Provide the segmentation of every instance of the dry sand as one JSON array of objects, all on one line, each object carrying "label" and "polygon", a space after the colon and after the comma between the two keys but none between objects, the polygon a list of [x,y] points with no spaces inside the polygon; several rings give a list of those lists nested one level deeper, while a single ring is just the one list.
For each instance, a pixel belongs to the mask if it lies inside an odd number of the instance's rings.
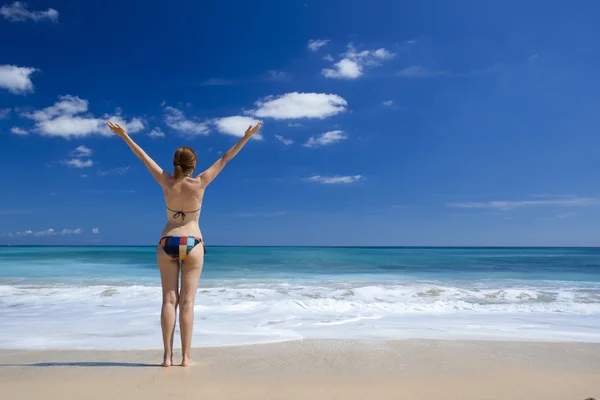
[{"label": "dry sand", "polygon": [[312,400],[393,399],[503,399],[583,400],[589,397],[600,398],[600,344],[413,340],[403,341],[307,340],[273,344],[194,349],[194,356],[198,364],[190,368],[160,368],[161,351],[30,351],[0,350],[0,391],[2,399],[148,399],[263,399],[308,399]]}]

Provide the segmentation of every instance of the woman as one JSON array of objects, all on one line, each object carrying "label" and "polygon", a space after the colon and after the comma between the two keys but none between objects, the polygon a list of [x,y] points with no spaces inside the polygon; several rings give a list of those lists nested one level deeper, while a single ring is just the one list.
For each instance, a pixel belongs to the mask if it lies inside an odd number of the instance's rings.
[{"label": "woman", "polygon": [[[198,222],[204,193],[207,186],[260,128],[261,121],[255,127],[250,126],[246,131],[243,138],[230,149],[208,169],[197,176],[192,177],[197,161],[196,153],[190,147],[181,147],[176,150],[173,162],[174,172],[172,176],[158,166],[128,135],[125,129],[119,125],[108,121],[107,123],[111,131],[123,139],[137,157],[143,162],[159,185],[163,188],[167,214],[167,222],[156,250],[162,285],[162,302],[161,321],[164,350],[163,366],[168,367],[172,365],[174,331],[176,322],[176,308],[180,308],[179,320],[182,346],[182,367],[193,365],[191,357],[191,344],[193,325],[195,296],[203,265],[205,249]],[[181,269],[181,286],[179,289],[179,273]]]}]

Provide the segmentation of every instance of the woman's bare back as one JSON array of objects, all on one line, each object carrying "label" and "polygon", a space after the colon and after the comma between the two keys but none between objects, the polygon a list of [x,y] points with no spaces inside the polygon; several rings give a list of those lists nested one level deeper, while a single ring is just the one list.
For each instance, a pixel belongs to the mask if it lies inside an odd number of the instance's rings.
[{"label": "woman's bare back", "polygon": [[202,237],[198,223],[204,194],[205,190],[205,186],[200,177],[195,178],[187,177],[177,180],[169,175],[165,179],[163,186],[165,203],[167,214],[167,223],[163,231],[161,236],[195,236]]}]

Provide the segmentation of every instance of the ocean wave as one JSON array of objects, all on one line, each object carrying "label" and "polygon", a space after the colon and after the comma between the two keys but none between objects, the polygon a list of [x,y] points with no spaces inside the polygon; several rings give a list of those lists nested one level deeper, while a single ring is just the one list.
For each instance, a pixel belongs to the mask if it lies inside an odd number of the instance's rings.
[{"label": "ocean wave", "polygon": [[[464,338],[483,337],[585,340],[600,341],[600,287],[596,285],[548,285],[527,286],[475,282],[468,286],[451,285],[434,282],[403,283],[347,282],[329,282],[325,284],[258,282],[233,283],[229,281],[206,282],[198,289],[195,308],[196,327],[194,341],[195,345],[219,345],[267,342],[303,338],[370,338],[397,339],[407,337],[455,337]],[[0,319],[5,327],[0,331],[0,348],[154,348],[160,345],[160,314],[161,288],[154,286],[108,286],[20,285],[0,285]]]},{"label": "ocean wave", "polygon": [[[555,286],[539,287],[494,287],[476,288],[423,283],[400,284],[381,284],[353,285],[345,282],[331,283],[326,285],[281,283],[248,283],[222,286],[215,282],[211,286],[199,287],[197,294],[197,306],[203,309],[233,309],[248,307],[276,308],[285,309],[290,312],[307,310],[348,312],[373,310],[391,313],[432,312],[459,312],[463,311],[524,313],[531,312],[552,312],[582,314],[600,313],[600,285],[568,288]],[[34,307],[80,302],[115,304],[126,302],[132,305],[160,296],[160,288],[151,286],[70,286],[48,285],[0,285],[0,305],[7,306],[17,303]]]}]

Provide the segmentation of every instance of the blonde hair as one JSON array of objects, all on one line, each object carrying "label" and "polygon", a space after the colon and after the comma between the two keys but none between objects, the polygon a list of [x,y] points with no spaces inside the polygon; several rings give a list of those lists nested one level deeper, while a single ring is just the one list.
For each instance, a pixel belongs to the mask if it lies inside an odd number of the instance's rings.
[{"label": "blonde hair", "polygon": [[195,151],[189,147],[184,146],[179,148],[175,152],[173,161],[174,171],[174,179],[179,179],[193,171],[196,166],[197,158]]}]

